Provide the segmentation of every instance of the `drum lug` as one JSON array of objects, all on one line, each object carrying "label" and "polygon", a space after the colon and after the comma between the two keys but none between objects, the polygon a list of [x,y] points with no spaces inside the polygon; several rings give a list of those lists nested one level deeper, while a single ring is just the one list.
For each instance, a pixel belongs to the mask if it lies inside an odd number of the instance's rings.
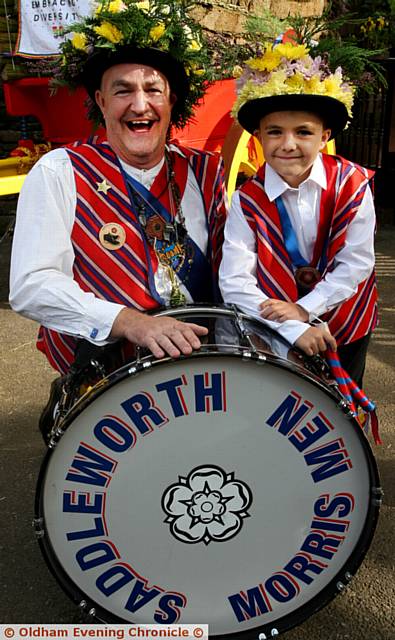
[{"label": "drum lug", "polygon": [[373,487],[372,490],[372,497],[371,501],[373,505],[374,506],[378,506],[378,507],[382,505],[382,500],[384,493],[381,487]]},{"label": "drum lug", "polygon": [[336,583],[336,587],[339,592],[341,592],[345,590],[346,589],[346,585],[343,582],[339,581]]},{"label": "drum lug", "polygon": [[[337,406],[347,417],[352,418],[354,417],[354,414],[350,407],[349,403],[345,400],[343,399],[338,402]],[[336,385],[334,385],[337,391],[340,393]]]},{"label": "drum lug", "polygon": [[96,609],[93,607],[88,610],[87,610],[89,606],[88,602],[85,600],[81,600],[78,606],[84,616],[91,620],[95,618],[96,616]]},{"label": "drum lug", "polygon": [[152,362],[150,361],[145,361],[143,362],[139,361],[135,361],[134,365],[128,369],[128,374],[131,375],[136,375],[142,371],[142,370],[146,370],[150,368],[152,366]]},{"label": "drum lug", "polygon": [[267,640],[271,637],[275,637],[279,635],[280,635],[278,630],[275,628],[273,628],[270,632],[270,636],[268,636],[264,633],[260,633],[258,636],[258,640]]},{"label": "drum lug", "polygon": [[43,518],[37,518],[33,519],[32,524],[36,538],[39,539],[44,537],[45,533],[43,526]]}]

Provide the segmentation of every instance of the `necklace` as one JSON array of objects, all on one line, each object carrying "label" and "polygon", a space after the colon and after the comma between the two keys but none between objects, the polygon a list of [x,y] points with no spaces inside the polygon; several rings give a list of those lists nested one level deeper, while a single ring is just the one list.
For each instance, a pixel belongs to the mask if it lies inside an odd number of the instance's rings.
[{"label": "necklace", "polygon": [[188,278],[187,272],[189,272],[193,261],[193,247],[187,242],[188,236],[181,205],[181,194],[175,179],[175,174],[170,154],[165,150],[165,161],[167,173],[167,184],[160,195],[162,195],[167,187],[169,191],[170,213],[170,220],[166,219],[156,209],[153,203],[146,200],[134,190],[132,195],[138,214],[138,218],[147,240],[152,247],[162,268],[164,269],[171,286],[170,301],[170,306],[174,307],[186,304],[186,297],[180,289],[178,273],[182,270],[184,280]]}]

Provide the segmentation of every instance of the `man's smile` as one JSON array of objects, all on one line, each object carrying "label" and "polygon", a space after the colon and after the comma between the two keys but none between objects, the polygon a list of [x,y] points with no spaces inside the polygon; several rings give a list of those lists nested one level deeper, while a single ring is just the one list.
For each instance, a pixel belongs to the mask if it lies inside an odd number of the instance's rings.
[{"label": "man's smile", "polygon": [[137,120],[132,119],[125,121],[125,122],[130,131],[135,132],[146,132],[150,131],[156,120],[142,119]]}]

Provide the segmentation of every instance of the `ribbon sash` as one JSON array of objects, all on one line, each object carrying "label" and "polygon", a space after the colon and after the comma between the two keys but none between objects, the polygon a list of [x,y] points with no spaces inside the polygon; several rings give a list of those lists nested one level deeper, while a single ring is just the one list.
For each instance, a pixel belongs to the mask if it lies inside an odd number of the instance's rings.
[{"label": "ribbon sash", "polygon": [[[291,261],[294,268],[309,266],[309,262],[302,256],[299,250],[296,234],[293,227],[287,210],[281,196],[274,199],[279,213],[280,221],[283,233],[285,246]],[[313,265],[317,264],[317,252],[319,256],[318,269],[321,274],[324,272],[327,265],[327,250],[329,238],[323,236],[326,230],[322,218],[322,208],[321,206],[320,219],[316,243],[315,243],[313,259],[312,261]]]},{"label": "ribbon sash", "polygon": [[[207,286],[212,281],[211,271],[208,259],[187,232],[184,240],[185,246],[185,258],[176,275],[189,292],[192,298],[195,302],[204,301],[208,301]],[[159,199],[143,185],[127,173],[125,176],[130,195],[131,201],[134,202],[133,190],[137,195],[146,205],[144,213],[148,221],[151,217],[159,215],[164,220],[166,224],[174,225],[174,219],[172,215]],[[159,303],[164,304],[164,300],[159,295],[155,287],[151,260],[149,254],[148,247],[146,247],[146,252],[150,273],[149,281],[152,294]],[[146,238],[144,228],[142,235],[146,244]]]}]

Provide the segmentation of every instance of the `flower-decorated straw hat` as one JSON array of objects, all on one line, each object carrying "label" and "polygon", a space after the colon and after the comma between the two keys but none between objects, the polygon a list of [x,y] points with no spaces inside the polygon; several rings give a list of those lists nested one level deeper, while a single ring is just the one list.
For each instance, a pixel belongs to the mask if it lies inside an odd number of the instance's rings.
[{"label": "flower-decorated straw hat", "polygon": [[193,107],[203,95],[209,78],[205,69],[208,55],[200,27],[187,12],[192,7],[192,2],[181,2],[177,0],[100,0],[92,16],[85,18],[66,29],[70,37],[61,45],[61,60],[59,69],[55,76],[55,84],[73,87],[84,85],[92,101],[89,118],[101,121],[101,113],[95,102],[95,93],[100,86],[103,73],[112,66],[124,63],[136,63],[153,67],[166,76],[172,92],[176,95],[177,99],[172,111],[172,125],[183,126],[192,115]]},{"label": "flower-decorated straw hat", "polygon": [[238,120],[242,127],[252,134],[259,129],[260,120],[270,113],[278,111],[305,111],[315,113],[322,117],[326,128],[330,128],[332,138],[345,128],[352,115],[354,87],[347,82],[339,66],[333,74],[321,57],[312,58],[309,54],[309,49],[304,45],[287,43],[268,46],[261,56],[247,60],[237,80],[238,96],[232,111],[233,116]]}]

